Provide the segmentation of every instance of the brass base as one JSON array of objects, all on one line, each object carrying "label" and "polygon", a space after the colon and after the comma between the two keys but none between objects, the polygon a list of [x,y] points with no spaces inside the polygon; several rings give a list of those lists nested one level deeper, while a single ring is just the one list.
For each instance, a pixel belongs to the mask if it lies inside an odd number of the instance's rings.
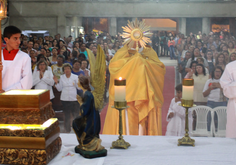
[{"label": "brass base", "polygon": [[122,137],[118,139],[117,140],[112,142],[112,146],[111,149],[116,148],[122,149],[126,149],[130,146],[132,146],[130,144],[123,139],[123,137]]},{"label": "brass base", "polygon": [[179,139],[178,140],[178,146],[183,145],[193,146],[194,148],[195,144],[195,140],[190,138],[189,136],[184,136],[183,138]]},{"label": "brass base", "polygon": [[190,108],[194,106],[193,105],[194,101],[192,100],[187,100],[181,99],[181,106]]},{"label": "brass base", "polygon": [[122,110],[128,108],[127,106],[127,102],[125,101],[121,102],[117,101],[114,101],[114,106],[111,107],[119,110]]}]

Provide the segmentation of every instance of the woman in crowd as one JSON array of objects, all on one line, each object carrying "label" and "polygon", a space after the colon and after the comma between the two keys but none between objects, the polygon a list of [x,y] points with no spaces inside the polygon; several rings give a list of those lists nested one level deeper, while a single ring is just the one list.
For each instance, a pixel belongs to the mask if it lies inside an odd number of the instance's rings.
[{"label": "woman in crowd", "polygon": [[185,78],[192,78],[194,73],[196,72],[196,69],[197,61],[192,61],[190,65],[190,68],[186,68],[186,70],[187,74],[186,74]]},{"label": "woman in crowd", "polygon": [[187,46],[189,43],[191,46],[191,37],[189,36],[187,36],[186,41]]},{"label": "woman in crowd", "polygon": [[63,65],[62,69],[64,74],[60,76],[60,82],[56,76],[54,76],[55,86],[56,87],[58,91],[62,91],[61,94],[60,100],[61,100],[63,106],[63,110],[65,117],[65,132],[67,133],[71,132],[71,122],[72,124],[71,116],[72,114],[73,119],[77,117],[79,114],[79,104],[77,100],[77,89],[81,89],[78,86],[78,76],[75,75],[71,73],[72,68],[71,65],[66,63],[66,64]]},{"label": "woman in crowd", "polygon": [[228,50],[229,55],[230,57],[231,53],[235,52],[234,44],[231,40],[228,44]]},{"label": "woman in crowd", "polygon": [[201,53],[203,46],[203,44],[200,39],[199,41],[198,39],[197,44],[197,49],[198,47]]},{"label": "woman in crowd", "polygon": [[196,40],[197,39],[193,38],[191,40],[191,46],[192,44],[195,48],[196,46]]},{"label": "woman in crowd", "polygon": [[[61,40],[60,39],[58,46],[59,46],[58,50],[58,54],[64,55],[63,54],[64,52],[61,53],[61,51],[63,48],[64,45],[65,47],[65,42]],[[65,50],[64,49],[64,51],[65,51]]]},{"label": "woman in crowd", "polygon": [[52,52],[52,56],[49,57],[49,62],[50,60],[51,65],[57,64],[57,57],[58,53],[57,55],[58,52],[56,47],[53,47]]},{"label": "woman in crowd", "polygon": [[[227,102],[225,96],[224,98],[223,92],[221,86],[219,82],[222,74],[223,73],[223,69],[219,66],[216,66],[212,73],[211,79],[207,80],[207,81],[205,84],[203,91],[203,95],[206,99],[207,97],[207,106],[214,108],[220,106],[227,106]],[[210,130],[211,120],[211,115],[210,112],[207,116],[207,127],[208,131]],[[217,115],[215,112],[214,118],[216,118],[213,120],[217,121]],[[217,125],[216,126],[217,128]]]},{"label": "woman in crowd", "polygon": [[222,53],[224,51],[228,51],[228,45],[226,44],[225,43],[222,47]]},{"label": "woman in crowd", "polygon": [[[76,56],[78,59],[78,56],[80,53],[79,49],[75,46],[74,45],[72,52],[73,54],[73,51],[77,52],[77,56]],[[73,55],[73,57],[74,57],[74,56]]]},{"label": "woman in crowd", "polygon": [[228,51],[223,51],[224,57],[225,55],[225,60],[226,64],[228,64],[230,60],[230,56]]},{"label": "woman in crowd", "polygon": [[225,57],[223,53],[219,53],[216,59],[215,66],[220,66],[224,71],[226,64]]},{"label": "woman in crowd", "polygon": [[186,40],[181,40],[181,43],[176,45],[177,52],[179,60],[178,59],[179,64],[181,60],[181,56],[183,58],[186,56],[182,56],[185,51],[186,53],[186,49],[185,45],[187,45],[185,41]]},{"label": "woman in crowd", "polygon": [[74,60],[73,63],[72,73],[79,76],[85,76],[84,70],[83,72],[81,69],[81,62],[77,60]]},{"label": "woman in crowd", "polygon": [[40,54],[43,54],[45,56],[47,64],[48,64],[49,67],[50,65],[50,61],[47,56],[47,50],[44,48],[42,48],[40,52],[42,53]]},{"label": "woman in crowd", "polygon": [[214,108],[218,106],[226,106],[227,104],[226,100],[223,94],[222,89],[219,82],[222,74],[223,74],[223,70],[220,66],[216,66],[212,73],[212,78],[207,80],[204,87],[203,92],[203,96],[206,97],[207,97],[207,106]]},{"label": "woman in crowd", "polygon": [[66,50],[67,52],[67,48],[64,44],[59,51],[59,55],[63,55]]},{"label": "woman in crowd", "polygon": [[196,71],[194,75],[193,73],[194,85],[194,94],[193,99],[195,104],[199,105],[203,105],[206,104],[207,100],[208,99],[204,97],[202,93],[204,86],[206,82],[209,78],[209,76],[210,75],[206,74],[205,67],[201,64],[197,64],[196,67]]},{"label": "woman in crowd", "polygon": [[74,60],[78,60],[78,52],[74,50],[72,52],[72,58],[73,62]]},{"label": "woman in crowd", "polygon": [[[46,56],[49,58],[51,55],[51,53],[49,49],[46,49]],[[50,61],[50,60],[49,59],[49,61]]]},{"label": "woman in crowd", "polygon": [[71,55],[70,51],[66,50],[63,54],[65,58],[64,64],[65,63],[69,63],[72,67],[73,63],[72,58],[72,53]]},{"label": "woman in crowd", "polygon": [[37,71],[33,73],[33,86],[35,86],[35,89],[46,89],[50,91],[50,99],[51,101],[54,97],[53,90],[52,92],[52,87],[54,84],[53,75],[51,70],[48,70],[48,68],[47,64],[45,60],[40,60],[37,64]]},{"label": "woman in crowd", "polygon": [[187,44],[186,45],[185,43],[184,48],[181,55],[181,59],[184,59],[185,57],[185,53],[189,51],[189,48]]},{"label": "woman in crowd", "polygon": [[[189,59],[186,65],[186,69],[189,68],[192,61],[196,61],[198,57],[201,57],[199,48],[195,48],[193,51],[193,53],[192,58]],[[208,64],[205,58],[204,59],[204,67],[208,67]]]},{"label": "woman in crowd", "polygon": [[210,51],[211,50],[213,55],[213,59],[217,58],[216,57],[218,52],[217,51],[216,47],[213,45],[210,47]]},{"label": "woman in crowd", "polygon": [[[47,62],[47,70],[52,71],[51,67],[48,65],[47,59],[43,54],[39,54],[37,58],[37,63],[41,60],[43,60]],[[33,67],[33,72],[35,72],[39,69],[37,69],[37,65],[36,63]],[[50,63],[50,62],[49,61],[49,63]]]},{"label": "woman in crowd", "polygon": [[34,66],[34,63],[35,65],[37,61],[36,54],[35,50],[30,50],[30,56]]},{"label": "woman in crowd", "polygon": [[[197,63],[200,64],[202,64],[204,67],[204,58],[202,57],[198,57],[197,59]],[[209,71],[208,68],[205,67],[205,73],[209,75]]]}]

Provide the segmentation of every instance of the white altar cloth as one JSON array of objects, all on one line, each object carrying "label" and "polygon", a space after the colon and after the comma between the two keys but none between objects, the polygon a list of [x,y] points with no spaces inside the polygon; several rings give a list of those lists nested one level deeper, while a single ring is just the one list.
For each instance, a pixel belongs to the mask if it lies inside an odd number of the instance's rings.
[{"label": "white altar cloth", "polygon": [[124,139],[132,145],[127,150],[123,149],[110,149],[111,143],[118,139],[118,135],[101,135],[100,137],[102,140],[102,144],[108,151],[108,155],[102,158],[88,159],[84,158],[78,154],[74,153],[74,148],[78,143],[75,134],[60,134],[62,141],[62,147],[61,151],[48,165],[214,165],[236,165],[236,139],[223,138],[205,137],[193,137],[195,140],[195,147],[189,146],[177,146],[177,141],[180,137],[152,136],[124,136]]}]

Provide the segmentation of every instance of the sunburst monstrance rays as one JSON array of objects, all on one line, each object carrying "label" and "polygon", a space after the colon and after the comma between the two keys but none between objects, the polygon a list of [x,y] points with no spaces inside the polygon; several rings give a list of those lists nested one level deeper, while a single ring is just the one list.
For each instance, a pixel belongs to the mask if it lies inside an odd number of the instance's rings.
[{"label": "sunburst monstrance rays", "polygon": [[124,31],[122,35],[121,36],[125,39],[123,43],[124,45],[127,44],[128,44],[131,49],[133,47],[135,42],[139,42],[140,45],[145,48],[146,47],[146,43],[151,43],[150,37],[152,36],[152,33],[150,32],[149,31],[150,26],[147,26],[144,21],[138,21],[137,17],[134,22],[130,22],[129,20],[127,26],[123,27],[122,27]]}]

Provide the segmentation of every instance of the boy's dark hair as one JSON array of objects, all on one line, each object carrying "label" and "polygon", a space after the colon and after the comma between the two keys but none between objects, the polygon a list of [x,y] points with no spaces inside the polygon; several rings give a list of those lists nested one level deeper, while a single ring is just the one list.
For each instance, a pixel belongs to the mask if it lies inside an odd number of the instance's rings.
[{"label": "boy's dark hair", "polygon": [[6,37],[10,39],[10,38],[12,35],[20,33],[21,35],[21,30],[18,28],[14,26],[7,26],[4,30],[3,35],[4,39]]},{"label": "boy's dark hair", "polygon": [[182,84],[180,84],[176,86],[175,89],[177,91],[181,91],[182,93]]}]

